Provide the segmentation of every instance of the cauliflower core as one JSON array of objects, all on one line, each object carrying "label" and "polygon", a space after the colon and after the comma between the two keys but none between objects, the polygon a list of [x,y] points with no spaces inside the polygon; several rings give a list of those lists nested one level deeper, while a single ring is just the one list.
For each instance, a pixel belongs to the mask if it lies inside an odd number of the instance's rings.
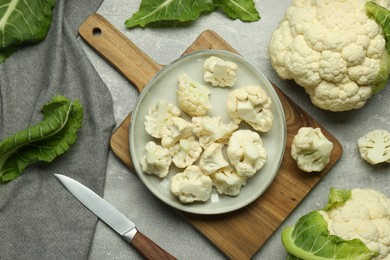
[{"label": "cauliflower core", "polygon": [[143,171],[149,174],[155,175],[163,179],[169,173],[169,169],[171,164],[171,158],[169,150],[159,145],[152,141],[151,141],[146,144],[145,148],[145,155],[141,159],[141,166]]},{"label": "cauliflower core", "polygon": [[233,167],[229,166],[222,168],[213,173],[210,177],[212,178],[213,184],[216,188],[218,193],[221,194],[231,196],[237,196],[240,192],[242,186],[246,185],[246,183],[247,177],[244,177],[237,174]]},{"label": "cauliflower core", "polygon": [[191,203],[197,201],[206,201],[210,198],[211,194],[212,186],[212,182],[211,178],[203,173],[199,166],[191,165],[182,172],[178,173],[171,178],[171,184],[170,188],[173,194],[183,203]]},{"label": "cauliflower core", "polygon": [[231,87],[235,84],[236,80],[236,76],[237,66],[235,63],[227,61],[215,56],[211,56],[204,61],[203,67],[205,71],[204,74],[204,81],[211,83],[212,86],[223,87]]},{"label": "cauliflower core", "polygon": [[250,85],[236,89],[229,93],[226,103],[226,108],[228,113],[235,123],[238,124],[243,120],[257,131],[266,132],[270,130],[272,126],[273,119],[273,115],[271,109],[272,102],[264,90],[260,86]]},{"label": "cauliflower core", "polygon": [[262,141],[258,133],[250,130],[238,130],[234,132],[228,143],[227,154],[230,162],[240,176],[247,177],[252,177],[258,170],[262,168],[266,161],[268,155],[266,149],[262,146]]},{"label": "cauliflower core", "polygon": [[172,117],[176,117],[180,116],[181,111],[177,107],[172,104],[170,104],[163,100],[161,100],[155,105],[149,108],[146,115],[144,119],[145,131],[153,137],[157,138],[161,138],[161,134],[160,132],[162,127],[166,125],[171,119]]},{"label": "cauliflower core", "polygon": [[320,128],[303,127],[298,130],[297,136],[295,134],[292,144],[291,151],[291,155],[296,162],[298,167],[302,170],[306,172],[319,172],[323,170],[329,162],[332,149],[333,149],[333,143],[328,140],[322,133]]},{"label": "cauliflower core", "polygon": [[351,189],[351,198],[345,202],[343,206],[333,208],[329,211],[320,211],[324,218],[328,224],[328,228],[331,235],[336,235],[346,240],[359,239],[370,249],[379,253],[378,256],[373,258],[374,260],[385,259],[389,259],[390,255],[390,199],[378,191],[371,189]]},{"label": "cauliflower core", "polygon": [[[272,35],[269,45],[269,54],[272,66],[281,78],[295,80],[309,94],[313,104],[323,109],[334,111],[343,111],[361,108],[371,96],[378,85],[387,83],[390,60],[385,44],[386,44],[382,29],[375,21],[367,16],[365,8],[366,0],[313,1],[301,0],[293,0],[278,28]],[[390,0],[377,0],[376,2],[386,8],[390,7]]]},{"label": "cauliflower core", "polygon": [[358,146],[361,157],[365,160],[371,164],[375,165],[376,164],[385,162],[390,163],[390,134],[387,130],[379,129],[370,132],[365,135],[358,140]]},{"label": "cauliflower core", "polygon": [[211,92],[208,87],[201,84],[193,80],[188,76],[188,75],[184,74],[179,77],[178,82],[178,87],[176,93],[178,102],[180,109],[186,113],[190,116],[202,116],[206,114],[208,110],[212,108],[209,98]]},{"label": "cauliflower core", "polygon": [[233,122],[230,122],[224,125],[222,118],[218,116],[216,117],[202,116],[204,117],[193,117],[192,120],[194,127],[193,131],[195,135],[199,137],[199,141],[202,147],[205,148],[209,145],[215,142],[224,144],[228,144],[227,143],[231,135],[239,126]]},{"label": "cauliflower core", "polygon": [[188,166],[192,165],[199,157],[202,151],[202,148],[198,141],[197,142],[193,136],[189,136],[189,137],[180,140],[177,144],[170,148],[170,152],[172,156],[172,160],[176,167],[181,168],[185,168]]}]

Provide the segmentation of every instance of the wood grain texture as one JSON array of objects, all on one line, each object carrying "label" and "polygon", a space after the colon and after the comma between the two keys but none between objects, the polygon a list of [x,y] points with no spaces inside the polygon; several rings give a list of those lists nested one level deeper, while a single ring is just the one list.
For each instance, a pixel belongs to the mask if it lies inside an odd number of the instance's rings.
[{"label": "wood grain texture", "polygon": [[[279,171],[274,181],[262,196],[244,208],[230,213],[211,216],[205,216],[186,213],[181,213],[183,217],[212,242],[222,252],[231,259],[248,259],[252,257],[309,192],[334,165],[342,154],[342,146],[333,136],[314,119],[298,106],[279,89],[273,85],[282,103],[287,123],[287,142],[284,157]],[[333,142],[334,146],[329,164],[321,173],[315,174],[304,173],[298,169],[290,154],[292,140],[299,128],[305,126],[320,127],[323,133]],[[114,154],[128,167],[134,172],[129,149],[129,130],[131,113],[114,132],[110,140],[110,146]],[[183,54],[205,49],[220,49],[238,53],[231,46],[216,33],[212,31],[204,31]],[[153,64],[150,57],[137,50],[137,61],[145,59],[145,64]],[[148,71],[142,73],[153,77],[161,65],[148,66]],[[141,84],[140,80],[135,79],[138,75],[129,76],[123,73],[125,77],[135,84]],[[122,44],[132,49],[132,44]],[[129,41],[128,39],[121,37],[121,40]],[[137,86],[141,91],[144,86]],[[145,66],[140,66],[141,71]],[[119,51],[117,47],[113,50]],[[119,57],[120,53],[114,55]]]},{"label": "wood grain texture", "polygon": [[131,243],[143,257],[144,259],[151,260],[159,259],[162,260],[175,260],[176,258],[174,257],[155,243],[155,242],[150,239],[142,233],[138,231],[137,232],[131,241]]}]

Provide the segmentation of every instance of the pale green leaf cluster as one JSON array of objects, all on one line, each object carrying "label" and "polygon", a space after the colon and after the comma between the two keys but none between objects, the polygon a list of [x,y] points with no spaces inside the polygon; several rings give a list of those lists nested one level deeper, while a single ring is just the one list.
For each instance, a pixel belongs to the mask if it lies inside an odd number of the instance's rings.
[{"label": "pale green leaf cluster", "polygon": [[43,116],[43,120],[35,125],[31,126],[12,135],[3,140],[0,144],[0,183],[10,181],[18,177],[30,165],[39,161],[50,162],[68,150],[72,144],[77,140],[77,131],[81,128],[84,115],[84,111],[82,106],[77,100],[72,102],[65,97],[59,95],[53,98],[51,102],[43,106],[42,110]]},{"label": "pale green leaf cluster", "polygon": [[46,36],[51,24],[53,12],[52,11],[55,5],[55,0],[0,0],[0,63],[1,63],[18,49],[19,46],[36,42],[43,40]]},{"label": "pale green leaf cluster", "polygon": [[143,27],[155,25],[169,25],[169,26],[196,20],[202,14],[211,12],[219,8],[223,11],[232,19],[239,19],[248,22],[260,20],[260,17],[257,11],[253,0],[228,0],[224,1],[220,0],[179,0],[181,1],[173,0],[142,0],[138,11],[131,17],[124,22],[129,29],[138,26]]}]

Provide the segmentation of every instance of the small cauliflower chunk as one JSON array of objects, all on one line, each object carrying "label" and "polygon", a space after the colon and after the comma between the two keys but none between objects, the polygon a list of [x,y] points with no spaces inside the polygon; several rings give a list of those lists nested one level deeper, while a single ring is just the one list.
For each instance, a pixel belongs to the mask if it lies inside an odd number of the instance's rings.
[{"label": "small cauliflower chunk", "polygon": [[209,98],[211,92],[208,87],[201,84],[193,80],[188,76],[188,75],[184,74],[179,77],[178,82],[178,87],[176,92],[177,96],[177,99],[180,109],[192,117],[195,116],[202,116],[206,114],[208,110],[212,108]]},{"label": "small cauliflower chunk", "polygon": [[230,162],[240,176],[247,177],[252,177],[256,172],[262,168],[266,161],[268,155],[266,149],[262,146],[262,141],[258,133],[250,130],[238,130],[234,132],[228,143],[227,154]]},{"label": "small cauliflower chunk", "polygon": [[195,140],[194,136],[190,136],[186,138],[179,140],[179,142],[175,145],[170,148],[170,152],[172,156],[172,160],[175,165],[179,168],[185,168],[191,165],[199,158],[202,151],[202,148],[198,141]]},{"label": "small cauliflower chunk", "polygon": [[145,149],[145,155],[141,159],[141,166],[143,171],[149,174],[155,175],[161,178],[166,177],[169,172],[169,170],[171,163],[171,158],[169,150],[159,145],[152,141],[151,141],[146,144]]},{"label": "small cauliflower chunk", "polygon": [[161,130],[161,142],[162,146],[168,148],[173,146],[181,139],[183,139],[191,135],[193,126],[192,123],[188,122],[182,118],[178,117],[173,117],[170,121],[166,123],[166,124]]},{"label": "small cauliflower chunk", "polygon": [[319,172],[323,170],[329,162],[332,149],[333,149],[333,143],[328,140],[322,133],[320,128],[305,127],[301,127],[298,132],[294,137],[292,144],[291,151],[291,155],[296,162],[298,167],[303,171],[308,172]]},{"label": "small cauliflower chunk", "polygon": [[191,165],[182,172],[178,173],[171,178],[171,183],[170,188],[172,193],[183,203],[191,203],[197,201],[206,201],[210,198],[212,189],[212,182],[211,178],[203,173],[199,166]]},{"label": "small cauliflower chunk", "polygon": [[238,124],[243,120],[257,131],[266,132],[270,130],[272,126],[273,119],[273,115],[271,109],[272,102],[264,90],[260,86],[250,85],[236,89],[229,93],[226,103],[226,108],[228,113],[235,123]]},{"label": "small cauliflower chunk", "polygon": [[[269,44],[269,55],[272,66],[281,78],[287,80],[292,79],[308,93],[313,104],[322,109],[333,111],[346,111],[363,107],[372,94],[382,89],[388,80],[390,64],[390,57],[386,49],[386,42],[383,30],[367,12],[365,5],[368,1],[362,0],[342,0],[320,1],[294,0],[287,10],[283,19],[272,35]],[[375,2],[387,9],[390,7],[390,0],[376,0]]]},{"label": "small cauliflower chunk", "polygon": [[336,235],[346,240],[359,239],[371,250],[378,252],[378,256],[371,259],[377,260],[390,258],[390,199],[380,192],[372,189],[351,189],[351,198],[346,201],[344,205],[334,208],[328,211],[320,211],[324,218],[327,222],[329,231],[331,235]]},{"label": "small cauliflower chunk", "polygon": [[149,108],[146,114],[144,119],[145,119],[144,123],[146,132],[153,137],[157,138],[161,138],[161,134],[160,132],[163,126],[164,126],[169,122],[172,117],[176,117],[180,116],[181,110],[174,105],[170,104],[163,100],[161,100],[155,105]]},{"label": "small cauliflower chunk", "polygon": [[385,162],[390,163],[390,134],[387,130],[379,129],[370,132],[365,135],[358,140],[358,146],[361,157],[365,160],[371,164],[375,165],[376,164]]},{"label": "small cauliflower chunk", "polygon": [[226,161],[223,155],[222,150],[224,146],[223,144],[215,143],[213,143],[208,146],[202,154],[200,158],[199,165],[199,166],[207,176],[214,172],[220,169],[229,165],[229,162]]},{"label": "small cauliflower chunk", "polygon": [[213,186],[215,186],[219,194],[231,196],[236,196],[240,193],[241,187],[246,185],[246,183],[247,177],[244,177],[237,174],[233,167],[229,166],[222,168],[213,173],[211,176],[213,182]]},{"label": "small cauliflower chunk", "polygon": [[204,71],[204,81],[211,83],[212,86],[219,87],[231,87],[235,84],[236,80],[237,64],[227,61],[215,56],[211,56],[205,60],[203,65]]},{"label": "small cauliflower chunk", "polygon": [[224,125],[222,118],[218,116],[214,117],[204,116],[202,117],[193,117],[192,120],[194,127],[193,131],[198,138],[199,136],[199,141],[203,148],[205,148],[209,145],[216,142],[218,143],[227,144],[228,141],[231,135],[239,126],[232,121]]}]

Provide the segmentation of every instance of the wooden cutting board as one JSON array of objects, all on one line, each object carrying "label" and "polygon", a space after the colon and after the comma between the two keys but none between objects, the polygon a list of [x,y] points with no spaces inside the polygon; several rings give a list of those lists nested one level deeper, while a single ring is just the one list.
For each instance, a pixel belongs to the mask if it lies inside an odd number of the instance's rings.
[{"label": "wooden cutting board", "polygon": [[[272,234],[306,196],[310,191],[334,165],[341,155],[343,150],[341,144],[324,128],[314,119],[299,107],[280,90],[274,86],[283,106],[286,118],[287,128],[287,140],[285,154],[279,171],[274,181],[262,196],[249,205],[239,210],[226,214],[207,216],[191,214],[182,212],[183,217],[205,236],[219,249],[227,256],[232,259],[249,259],[255,254]],[[81,26],[79,32],[83,39],[120,72],[141,91],[147,83],[163,66],[156,63],[126,37],[101,16],[93,13]],[[305,173],[299,170],[290,154],[292,140],[299,128],[305,126],[320,127],[322,131],[334,145],[330,162],[324,170],[318,174]],[[113,152],[128,168],[134,172],[129,149],[129,129],[131,114],[130,114],[114,132],[110,140],[110,146]],[[221,49],[238,53],[231,46],[216,33],[208,30],[202,33],[183,54],[204,49]]]}]

